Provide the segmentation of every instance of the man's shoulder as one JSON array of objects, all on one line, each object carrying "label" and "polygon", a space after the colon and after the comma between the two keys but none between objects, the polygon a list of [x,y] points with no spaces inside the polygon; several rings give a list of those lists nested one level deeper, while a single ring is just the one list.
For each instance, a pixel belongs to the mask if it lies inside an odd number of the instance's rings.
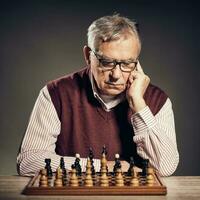
[{"label": "man's shoulder", "polygon": [[47,86],[48,90],[54,89],[56,88],[69,87],[75,87],[80,84],[81,84],[81,83],[85,77],[87,77],[89,73],[89,69],[88,67],[84,67],[84,68],[78,70],[74,72],[63,76],[56,79],[52,80],[47,83]]},{"label": "man's shoulder", "polygon": [[151,95],[166,95],[167,97],[167,95],[164,90],[157,86],[151,83],[150,83],[147,89],[145,94],[146,96]]},{"label": "man's shoulder", "polygon": [[162,89],[157,86],[154,85],[150,83],[145,93],[144,98],[147,104],[150,108],[154,115],[159,112],[160,109],[162,108],[166,101],[168,97],[168,96]]},{"label": "man's shoulder", "polygon": [[81,88],[85,88],[85,82],[88,82],[89,78],[88,79],[89,69],[90,68],[86,67],[82,69],[67,75],[63,76],[59,78],[48,82],[47,84],[47,88],[49,93],[51,97],[51,99],[58,114],[59,118],[60,118],[61,115],[62,105],[66,105],[67,102],[72,102],[76,99],[78,99],[80,92],[83,89]]}]

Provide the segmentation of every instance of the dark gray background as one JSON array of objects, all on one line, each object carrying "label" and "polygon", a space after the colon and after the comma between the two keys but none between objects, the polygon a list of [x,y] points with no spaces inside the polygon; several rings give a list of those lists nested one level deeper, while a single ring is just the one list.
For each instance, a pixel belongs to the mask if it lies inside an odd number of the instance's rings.
[{"label": "dark gray background", "polygon": [[29,119],[30,114],[40,89],[50,80],[80,68],[84,65],[82,50],[83,45],[86,44],[86,30],[92,21],[101,16],[118,12],[130,18],[137,20],[140,25],[143,46],[140,61],[146,73],[150,76],[153,83],[159,86],[167,92],[173,103],[176,125],[178,147],[180,154],[180,163],[175,175],[200,175],[200,150],[199,146],[200,140],[199,103],[199,54],[200,50],[199,39],[200,34],[199,11],[199,7],[197,3],[190,1],[186,2],[168,1],[128,1],[124,0],[116,1],[44,1],[0,1],[0,78],[1,82],[0,99],[1,103],[0,111],[1,115],[0,120],[0,174],[16,174],[16,155]]}]

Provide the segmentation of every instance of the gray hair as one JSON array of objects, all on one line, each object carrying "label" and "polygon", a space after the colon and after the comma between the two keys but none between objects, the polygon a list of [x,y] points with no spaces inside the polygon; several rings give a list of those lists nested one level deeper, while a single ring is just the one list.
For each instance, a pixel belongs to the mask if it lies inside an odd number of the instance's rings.
[{"label": "gray hair", "polygon": [[114,15],[102,17],[96,20],[89,26],[87,35],[88,37],[88,46],[92,49],[98,51],[99,45],[104,42],[108,42],[110,41],[117,40],[122,36],[129,34],[133,34],[136,38],[138,40],[139,48],[139,52],[141,49],[141,41],[139,35],[138,25],[136,22],[129,19],[125,17],[123,17],[118,14],[114,14]]}]

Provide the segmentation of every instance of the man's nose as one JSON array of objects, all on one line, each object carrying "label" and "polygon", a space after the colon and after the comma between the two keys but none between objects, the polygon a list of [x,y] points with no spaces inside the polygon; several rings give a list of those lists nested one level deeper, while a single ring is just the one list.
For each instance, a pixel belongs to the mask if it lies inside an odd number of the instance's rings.
[{"label": "man's nose", "polygon": [[111,71],[110,76],[111,81],[115,82],[119,79],[121,78],[122,74],[122,72],[120,68],[120,67],[119,63],[117,66],[116,64],[116,67]]}]

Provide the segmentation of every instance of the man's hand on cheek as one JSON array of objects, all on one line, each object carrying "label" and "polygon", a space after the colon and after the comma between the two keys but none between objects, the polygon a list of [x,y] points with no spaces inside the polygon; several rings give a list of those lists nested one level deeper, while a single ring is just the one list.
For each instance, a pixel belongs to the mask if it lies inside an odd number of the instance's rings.
[{"label": "man's hand on cheek", "polygon": [[145,74],[144,73],[142,68],[139,62],[138,61],[137,68],[137,69],[132,72],[131,73],[129,77],[127,85],[127,89],[126,93],[127,99],[129,103],[130,108],[134,111],[132,112],[138,112],[143,109],[146,105],[145,101],[143,97],[146,90],[150,82],[150,78]]}]

